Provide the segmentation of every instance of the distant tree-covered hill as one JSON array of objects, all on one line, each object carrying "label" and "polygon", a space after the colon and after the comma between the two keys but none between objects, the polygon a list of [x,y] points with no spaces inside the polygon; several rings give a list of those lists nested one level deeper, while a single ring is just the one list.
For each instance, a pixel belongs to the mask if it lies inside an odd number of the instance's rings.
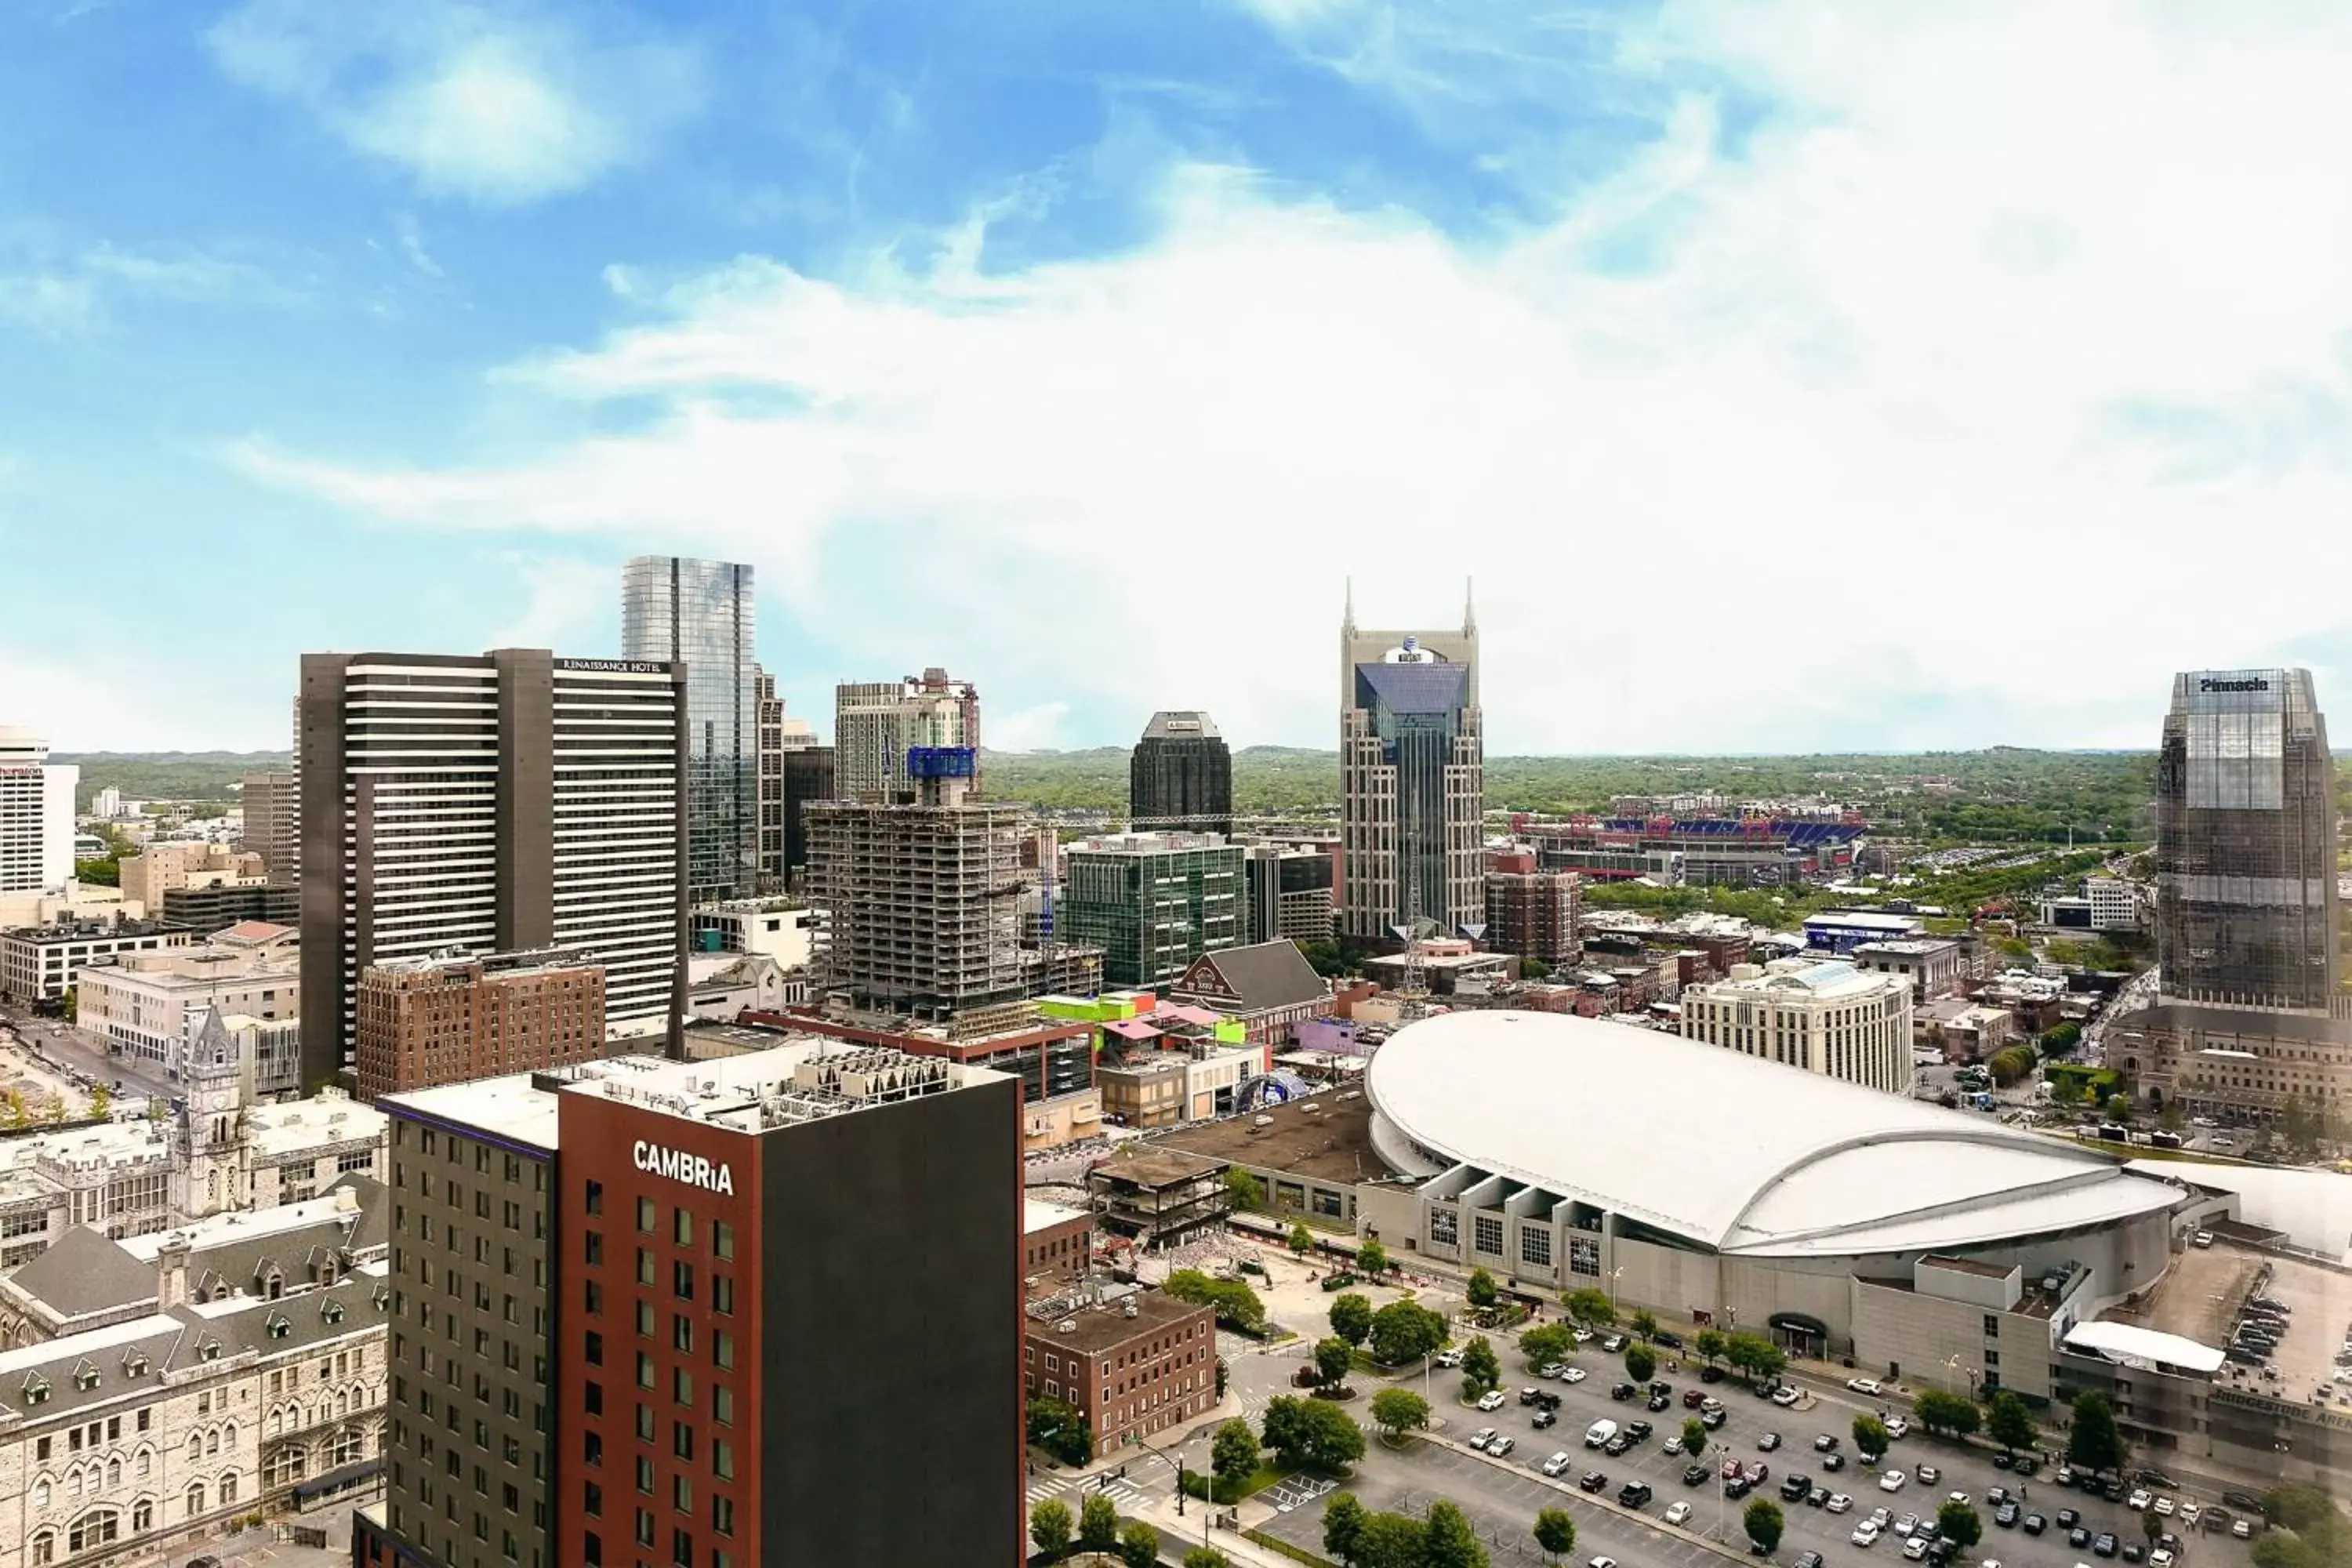
[{"label": "distant tree-covered hill", "polygon": [[243,773],[291,767],[290,752],[206,752],[51,753],[52,762],[77,764],[81,768],[77,795],[77,808],[87,810],[96,792],[110,785],[120,789],[128,799],[232,802],[239,796],[236,786]]}]

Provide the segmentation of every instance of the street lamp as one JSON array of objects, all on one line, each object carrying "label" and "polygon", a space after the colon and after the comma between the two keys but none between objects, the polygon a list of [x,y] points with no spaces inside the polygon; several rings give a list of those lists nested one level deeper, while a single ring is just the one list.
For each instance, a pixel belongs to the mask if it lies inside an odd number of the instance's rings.
[{"label": "street lamp", "polygon": [[1619,1266],[1609,1270],[1607,1276],[1609,1282],[1611,1306],[1613,1316],[1617,1304],[1617,1283],[1624,1271],[1623,1266]]},{"label": "street lamp", "polygon": [[[1186,1493],[1183,1483],[1187,1474],[1187,1468],[1180,1453],[1172,1458],[1169,1454],[1151,1446],[1148,1441],[1139,1437],[1135,1441],[1145,1452],[1173,1465],[1177,1471],[1178,1511],[1180,1518],[1185,1514]],[[1205,1524],[1203,1542],[1206,1543]]]}]

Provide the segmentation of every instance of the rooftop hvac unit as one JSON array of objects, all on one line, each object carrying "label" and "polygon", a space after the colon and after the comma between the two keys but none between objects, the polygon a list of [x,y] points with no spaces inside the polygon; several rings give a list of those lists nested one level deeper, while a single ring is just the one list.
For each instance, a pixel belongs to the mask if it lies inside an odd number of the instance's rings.
[{"label": "rooftop hvac unit", "polygon": [[1256,1129],[1263,1129],[1270,1127],[1274,1124],[1274,1119],[1269,1115],[1261,1114],[1254,1119],[1253,1127]]},{"label": "rooftop hvac unit", "polygon": [[1078,1326],[1076,1320],[1070,1319],[1058,1325],[1056,1331],[1065,1334],[1075,1333]]}]

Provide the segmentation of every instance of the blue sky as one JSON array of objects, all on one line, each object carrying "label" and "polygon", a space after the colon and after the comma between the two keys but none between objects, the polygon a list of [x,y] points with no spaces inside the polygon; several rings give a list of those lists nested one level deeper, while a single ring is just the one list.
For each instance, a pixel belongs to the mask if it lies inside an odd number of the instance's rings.
[{"label": "blue sky", "polygon": [[1353,0],[678,5],[0,0],[0,710],[76,749],[283,745],[298,654],[318,648],[614,647],[621,560],[648,551],[751,560],[761,573],[762,653],[795,708],[824,724],[832,683],[944,665],[980,682],[997,743],[1074,746],[1129,740],[1154,707],[1207,707],[1239,742],[1330,743],[1342,579],[1368,625],[1448,624],[1477,577],[1489,747],[1496,752],[2148,743],[2175,668],[2294,661],[2352,692],[2352,108],[2347,18],[2331,5],[1402,5]]}]

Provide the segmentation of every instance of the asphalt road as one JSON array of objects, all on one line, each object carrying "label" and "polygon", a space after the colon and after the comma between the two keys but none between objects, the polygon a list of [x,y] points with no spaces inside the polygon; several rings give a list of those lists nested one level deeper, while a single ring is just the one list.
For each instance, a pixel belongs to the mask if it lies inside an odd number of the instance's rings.
[{"label": "asphalt road", "polygon": [[[1603,1552],[1633,1568],[1689,1568],[1724,1559],[1686,1538],[1721,1528],[1736,1550],[1746,1551],[1738,1502],[1720,1501],[1715,1485],[1683,1486],[1684,1459],[1662,1452],[1686,1415],[1680,1393],[1696,1382],[1694,1363],[1663,1374],[1676,1385],[1673,1407],[1658,1413],[1611,1401],[1607,1389],[1623,1377],[1621,1363],[1588,1348],[1577,1358],[1590,1374],[1580,1384],[1540,1384],[1507,1352],[1506,1408],[1484,1415],[1457,1403],[1458,1377],[1432,1384],[1439,1433],[1459,1440],[1489,1424],[1517,1438],[1517,1449],[1502,1463],[1426,1442],[1392,1454],[1375,1441],[1350,1488],[1376,1509],[1450,1497],[1469,1512],[1483,1536],[1513,1547],[1525,1541],[1528,1561],[1541,1561],[1528,1532],[1539,1507],[1565,1506],[1578,1522],[1578,1560]],[[1853,1510],[1843,1515],[1783,1501],[1788,1528],[1776,1559],[1784,1563],[1811,1548],[1835,1568],[1879,1557],[1895,1568],[1903,1543],[1890,1534],[1867,1550],[1851,1544],[1853,1525],[1877,1507],[1927,1516],[1954,1489],[1967,1492],[1983,1515],[1984,1538],[1967,1561],[1997,1560],[2008,1568],[2059,1568],[2102,1561],[2070,1546],[2055,1526],[2039,1537],[1996,1526],[1982,1500],[1989,1486],[2021,1484],[1992,1466],[1990,1454],[1914,1435],[1895,1443],[1888,1465],[1932,1464],[1943,1473],[1933,1487],[1908,1480],[1898,1493],[1884,1493],[1853,1457],[1850,1427],[1854,1415],[1876,1411],[1880,1402],[1836,1390],[1810,1389],[1805,1409],[1783,1409],[1756,1397],[1735,1379],[1709,1386],[1727,1407],[1727,1421],[1711,1436],[1710,1470],[1727,1457],[1768,1462],[1771,1479],[1752,1495],[1778,1498],[1777,1486],[1793,1468],[1853,1499]],[[2053,1516],[2060,1508],[2075,1508],[2094,1532],[2114,1531],[2121,1541],[2144,1541],[2138,1520],[2123,1506],[2056,1486],[2048,1471],[2026,1483],[2026,1510]],[[1656,1493],[1641,1523],[1601,1506],[1566,1482],[1595,1467],[1607,1474],[1609,1498],[1628,1479],[1648,1480]],[[1614,1459],[1582,1447],[1582,1431],[1599,1417],[1650,1419],[1657,1430],[1650,1441]],[[2185,1568],[2248,1568],[2249,1546],[2224,1537],[2186,1531]],[[1541,1432],[1529,1426],[1534,1410],[1517,1405],[1517,1390],[1533,1384],[1563,1396],[1558,1425]],[[1301,1544],[1319,1545],[1319,1506],[1280,1517],[1272,1531]],[[1838,1436],[1848,1463],[1839,1473],[1823,1472],[1811,1444],[1822,1432]],[[1559,1484],[1539,1476],[1542,1461],[1561,1448],[1572,1453],[1576,1469]],[[1291,1357],[1254,1357],[1252,1384],[1270,1370],[1276,1380],[1298,1363]],[[1675,1500],[1692,1501],[1695,1515],[1683,1531],[1657,1520]],[[1768,1431],[1779,1434],[1782,1446],[1767,1455],[1757,1441]]]},{"label": "asphalt road", "polygon": [[[68,1066],[100,1083],[121,1083],[125,1091],[168,1099],[179,1093],[160,1065],[127,1055],[108,1055],[104,1038],[55,1020],[34,1017],[22,1009],[12,1007],[0,1009],[0,1029],[11,1030],[26,1045],[52,1061]],[[61,1035],[52,1031],[60,1026],[65,1030]]]}]

